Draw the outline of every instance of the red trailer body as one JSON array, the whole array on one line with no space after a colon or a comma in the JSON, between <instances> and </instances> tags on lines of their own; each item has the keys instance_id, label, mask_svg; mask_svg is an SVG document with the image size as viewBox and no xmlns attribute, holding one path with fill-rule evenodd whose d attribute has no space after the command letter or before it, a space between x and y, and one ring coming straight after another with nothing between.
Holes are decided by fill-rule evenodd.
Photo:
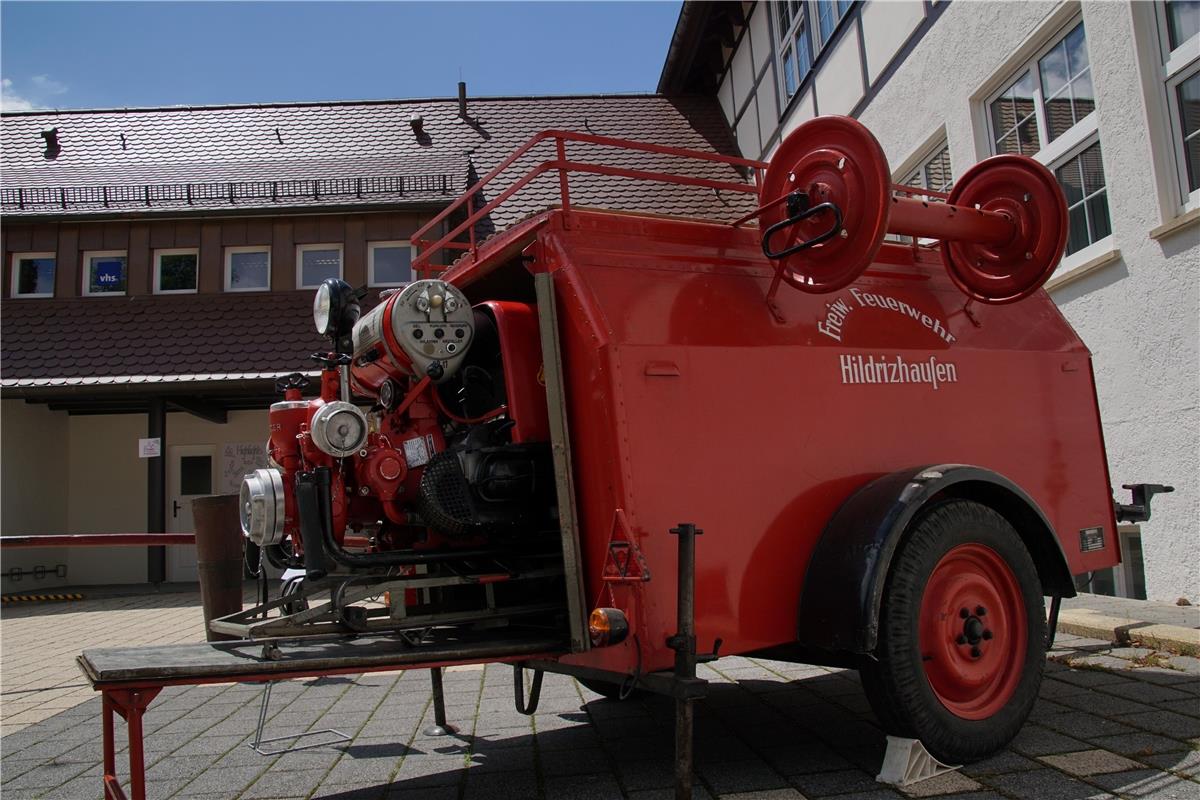
<instances>
[{"instance_id":1,"label":"red trailer body","mask_svg":"<svg viewBox=\"0 0 1200 800\"><path fill-rule=\"evenodd\" d=\"M723 652L742 653L796 641L802 588L814 547L834 512L860 487L890 472L938 464L972 464L1006 475L1035 501L1058 533L1072 575L1118 563L1112 505L1089 353L1044 291L1008 307L966 305L933 252L887 244L873 268L851 286L833 294L782 293L776 298L785 320L775 321L763 302L774 272L761 253L758 231L725 224L561 209L525 225L519 236L531 261L507 260L506 238L444 276L477 302L473 288L498 270L543 270L554 275L587 599L626 610L639 639L643 669L665 669L675 656L664 644L675 624L675 540L667 531L683 517L702 521L706 536L697 545L696 626L701 643L724 639ZM612 536L628 539L641 553L653 579L606 581L604 569ZM639 658L632 638L622 644L570 658L620 673L634 670ZM1098 527L1108 532L1102 548L1080 553L1078 531Z\"/></svg>"},{"instance_id":2,"label":"red trailer body","mask_svg":"<svg viewBox=\"0 0 1200 800\"><path fill-rule=\"evenodd\" d=\"M819 118L799 127L766 163L552 130L534 138L415 235L421 279L391 292L360 319L357 293L333 278L318 290L314 312L319 332L331 337L318 399L302 400L303 375L281 382L286 399L272 407L271 467L245 478L242 528L272 558L305 570L304 600L328 592L328 604L310 609L288 595L212 627L249 638L335 631L403 633L414 647L433 638L467 662L505 649L524 654L549 631L562 632L562 646L526 663L616 685L694 696L696 657L748 653L856 667L886 729L922 740L942 759L967 760L992 752L1014 736L1036 700L1047 639L1043 595L1058 599L1075 594L1073 576L1118 564L1116 524L1089 352L1041 288L1066 245L1066 204L1052 174L1031 159L1003 155L972 167L947 195L892 185L882 149L864 127L846 118ZM571 206L568 174L578 172L759 195L759 210L739 220L686 219ZM569 161L565 144L577 141L746 169L755 184ZM535 214L481 243L475 225L538 176L558 176L561 205ZM542 142L553 142L556 154L482 204L483 188ZM448 269L430 262L446 249L463 255ZM353 605L387 591L387 609ZM672 664L678 683L661 681Z\"/></svg>"}]
</instances>

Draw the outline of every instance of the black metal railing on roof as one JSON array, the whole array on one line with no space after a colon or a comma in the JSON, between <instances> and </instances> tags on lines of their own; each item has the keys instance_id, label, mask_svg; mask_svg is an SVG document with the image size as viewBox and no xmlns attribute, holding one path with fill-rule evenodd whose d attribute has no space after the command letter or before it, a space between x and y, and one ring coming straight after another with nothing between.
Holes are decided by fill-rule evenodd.
<instances>
[{"instance_id":1,"label":"black metal railing on roof","mask_svg":"<svg viewBox=\"0 0 1200 800\"><path fill-rule=\"evenodd\" d=\"M461 188L452 176L445 174L361 177L242 182L222 182L67 187L32 187L0 188L0 205L7 209L27 209L56 208L64 210L80 206L105 207L152 206L156 204L189 205L236 204L240 201L277 202L301 199L314 201L385 194L400 195L456 194Z\"/></svg>"}]
</instances>

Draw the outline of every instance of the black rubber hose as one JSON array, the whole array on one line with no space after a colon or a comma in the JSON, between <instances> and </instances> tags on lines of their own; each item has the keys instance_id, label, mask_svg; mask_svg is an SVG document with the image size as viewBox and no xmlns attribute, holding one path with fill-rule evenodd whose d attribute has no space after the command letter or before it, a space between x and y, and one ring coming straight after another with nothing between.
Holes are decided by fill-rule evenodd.
<instances>
[{"instance_id":1,"label":"black rubber hose","mask_svg":"<svg viewBox=\"0 0 1200 800\"><path fill-rule=\"evenodd\" d=\"M304 568L304 562L303 558L283 548L281 544L264 546L263 551L268 562L277 569L283 570Z\"/></svg>"},{"instance_id":2,"label":"black rubber hose","mask_svg":"<svg viewBox=\"0 0 1200 800\"><path fill-rule=\"evenodd\" d=\"M323 466L310 471L297 473L296 490L297 510L300 517L301 538L304 544L304 558L308 580L315 580L328 574L327 557L346 567L364 569L386 566L408 565L504 555L519 555L515 548L463 550L447 550L435 552L420 552L411 550L361 554L348 553L338 544L333 534L331 496L331 471Z\"/></svg>"},{"instance_id":3,"label":"black rubber hose","mask_svg":"<svg viewBox=\"0 0 1200 800\"><path fill-rule=\"evenodd\" d=\"M301 537L304 549L304 558L307 580L313 581L321 579L328 573L323 545L323 539L330 526L328 520L329 469L319 468L313 471L297 473L295 492ZM321 501L323 487L326 503Z\"/></svg>"}]
</instances>

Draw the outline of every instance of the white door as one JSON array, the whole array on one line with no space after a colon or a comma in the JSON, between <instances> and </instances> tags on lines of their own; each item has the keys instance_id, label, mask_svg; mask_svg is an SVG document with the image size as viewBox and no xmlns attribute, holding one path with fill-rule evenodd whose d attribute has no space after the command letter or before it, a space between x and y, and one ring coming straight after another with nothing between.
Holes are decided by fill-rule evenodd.
<instances>
[{"instance_id":1,"label":"white door","mask_svg":"<svg viewBox=\"0 0 1200 800\"><path fill-rule=\"evenodd\" d=\"M168 532L195 532L191 501L197 498L214 494L216 470L216 445L182 445L168 447L167 491L167 502L166 515ZM168 582L196 582L198 578L195 547L191 544L167 547L167 571L166 578Z\"/></svg>"}]
</instances>

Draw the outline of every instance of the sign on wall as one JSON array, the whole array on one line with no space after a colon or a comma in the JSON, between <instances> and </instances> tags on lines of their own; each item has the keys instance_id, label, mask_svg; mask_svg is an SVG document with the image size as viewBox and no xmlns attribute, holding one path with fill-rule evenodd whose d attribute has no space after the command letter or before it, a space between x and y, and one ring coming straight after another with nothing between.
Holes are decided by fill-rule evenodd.
<instances>
[{"instance_id":1,"label":"sign on wall","mask_svg":"<svg viewBox=\"0 0 1200 800\"><path fill-rule=\"evenodd\" d=\"M252 443L227 443L223 445L220 479L220 492L227 494L235 494L239 492L244 475L260 468L266 468L268 465L264 442L254 442Z\"/></svg>"},{"instance_id":2,"label":"sign on wall","mask_svg":"<svg viewBox=\"0 0 1200 800\"><path fill-rule=\"evenodd\" d=\"M138 441L138 450L139 458L153 458L161 456L161 438L140 438Z\"/></svg>"}]
</instances>

